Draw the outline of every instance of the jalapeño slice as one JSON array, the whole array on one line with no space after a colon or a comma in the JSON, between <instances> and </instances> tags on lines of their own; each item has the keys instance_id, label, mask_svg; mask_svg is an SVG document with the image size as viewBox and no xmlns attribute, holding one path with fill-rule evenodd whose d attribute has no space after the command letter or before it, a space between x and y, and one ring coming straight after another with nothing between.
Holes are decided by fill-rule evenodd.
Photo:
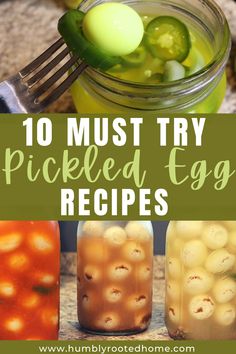
<instances>
[{"instance_id":1,"label":"jalape\u00f1o slice","mask_svg":"<svg viewBox=\"0 0 236 354\"><path fill-rule=\"evenodd\" d=\"M85 15L82 11L76 10L68 10L60 19L58 23L58 30L71 52L76 55L79 55L79 57L91 66L97 69L106 70L118 64L122 61L120 57L111 56L102 50L101 50L88 41L85 37L82 30L82 23Z\"/></svg>"},{"instance_id":2,"label":"jalape\u00f1o slice","mask_svg":"<svg viewBox=\"0 0 236 354\"><path fill-rule=\"evenodd\" d=\"M148 25L145 32L144 41L146 46L152 55L153 57L157 57L165 61L174 60L181 62L185 60L189 53L191 46L191 42L190 35L188 29L184 23L174 17L168 16L159 16L161 17L154 18Z\"/></svg>"}]
</instances>

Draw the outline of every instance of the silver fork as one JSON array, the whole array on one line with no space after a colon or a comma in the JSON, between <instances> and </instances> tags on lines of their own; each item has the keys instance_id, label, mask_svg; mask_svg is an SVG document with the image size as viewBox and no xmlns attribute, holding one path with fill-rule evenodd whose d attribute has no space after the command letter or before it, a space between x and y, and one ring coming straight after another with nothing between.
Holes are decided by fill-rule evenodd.
<instances>
[{"instance_id":1,"label":"silver fork","mask_svg":"<svg viewBox=\"0 0 236 354\"><path fill-rule=\"evenodd\" d=\"M88 65L77 56L70 56L69 50L61 37L49 48L37 58L15 75L0 84L0 113L39 113L44 111L46 107L59 98L72 84L84 70ZM62 62L66 60L68 55L68 59L62 66ZM71 73L68 75L68 70Z\"/></svg>"}]
</instances>

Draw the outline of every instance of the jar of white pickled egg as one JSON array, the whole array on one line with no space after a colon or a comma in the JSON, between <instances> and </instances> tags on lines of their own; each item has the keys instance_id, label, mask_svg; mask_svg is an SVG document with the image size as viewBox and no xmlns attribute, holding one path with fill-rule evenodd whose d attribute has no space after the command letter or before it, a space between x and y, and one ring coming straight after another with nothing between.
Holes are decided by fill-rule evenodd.
<instances>
[{"instance_id":1,"label":"jar of white pickled egg","mask_svg":"<svg viewBox=\"0 0 236 354\"><path fill-rule=\"evenodd\" d=\"M59 289L60 267L60 240L58 223L53 221L0 221L0 312L1 316L0 327L0 340L53 340L58 339L59 319Z\"/></svg>"},{"instance_id":2,"label":"jar of white pickled egg","mask_svg":"<svg viewBox=\"0 0 236 354\"><path fill-rule=\"evenodd\" d=\"M171 337L175 339L187 339L210 340L218 339L227 340L236 339L236 221L171 221L167 230L166 253L166 310L165 315L167 328Z\"/></svg>"},{"instance_id":3,"label":"jar of white pickled egg","mask_svg":"<svg viewBox=\"0 0 236 354\"><path fill-rule=\"evenodd\" d=\"M146 330L150 322L152 313L152 285L153 251L153 232L151 222L143 221L87 221L79 223L78 232L78 269L77 273L78 279L78 317L81 329L90 333L110 335L124 335L137 333Z\"/></svg>"}]
</instances>

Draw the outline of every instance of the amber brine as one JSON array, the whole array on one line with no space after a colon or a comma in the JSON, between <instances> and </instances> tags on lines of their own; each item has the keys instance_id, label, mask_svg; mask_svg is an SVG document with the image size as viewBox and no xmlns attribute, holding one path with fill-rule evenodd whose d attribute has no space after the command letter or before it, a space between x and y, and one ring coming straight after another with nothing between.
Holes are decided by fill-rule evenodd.
<instances>
[{"instance_id":1,"label":"amber brine","mask_svg":"<svg viewBox=\"0 0 236 354\"><path fill-rule=\"evenodd\" d=\"M130 334L144 331L150 323L152 310L152 273L153 251L153 234L152 227L150 222L131 221L130 222L106 221L87 221L80 224L78 230L78 317L80 325L83 330L93 333L114 334Z\"/></svg>"}]
</instances>

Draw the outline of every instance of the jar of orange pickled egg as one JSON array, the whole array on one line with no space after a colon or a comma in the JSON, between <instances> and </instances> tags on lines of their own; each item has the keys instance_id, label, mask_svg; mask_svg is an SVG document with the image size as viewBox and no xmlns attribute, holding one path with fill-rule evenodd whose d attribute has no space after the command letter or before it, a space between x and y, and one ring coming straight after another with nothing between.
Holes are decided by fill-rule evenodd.
<instances>
[{"instance_id":1,"label":"jar of orange pickled egg","mask_svg":"<svg viewBox=\"0 0 236 354\"><path fill-rule=\"evenodd\" d=\"M167 229L166 260L166 325L171 337L177 339L194 339L207 340L222 339L227 340L232 339L236 339L236 221L171 221Z\"/></svg>"},{"instance_id":2,"label":"jar of orange pickled egg","mask_svg":"<svg viewBox=\"0 0 236 354\"><path fill-rule=\"evenodd\" d=\"M0 221L0 315L1 319L0 324L0 340L52 340L58 338L59 306L59 285L60 263L60 243L58 222L50 221Z\"/></svg>"},{"instance_id":3,"label":"jar of orange pickled egg","mask_svg":"<svg viewBox=\"0 0 236 354\"><path fill-rule=\"evenodd\" d=\"M137 333L146 330L151 320L152 306L153 232L151 222L137 221L88 221L79 223L78 233L78 317L81 328L89 333L111 335L124 335Z\"/></svg>"}]
</instances>

